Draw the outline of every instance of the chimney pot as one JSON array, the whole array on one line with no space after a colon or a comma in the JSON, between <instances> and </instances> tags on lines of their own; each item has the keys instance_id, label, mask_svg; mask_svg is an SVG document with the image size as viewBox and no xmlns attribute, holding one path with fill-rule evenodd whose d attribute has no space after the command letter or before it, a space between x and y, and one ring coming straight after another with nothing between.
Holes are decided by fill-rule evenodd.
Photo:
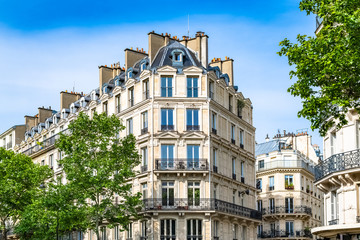
<instances>
[{"instance_id":1,"label":"chimney pot","mask_svg":"<svg viewBox=\"0 0 360 240\"><path fill-rule=\"evenodd\" d=\"M107 67L107 65L104 66Z\"/></svg>"}]
</instances>

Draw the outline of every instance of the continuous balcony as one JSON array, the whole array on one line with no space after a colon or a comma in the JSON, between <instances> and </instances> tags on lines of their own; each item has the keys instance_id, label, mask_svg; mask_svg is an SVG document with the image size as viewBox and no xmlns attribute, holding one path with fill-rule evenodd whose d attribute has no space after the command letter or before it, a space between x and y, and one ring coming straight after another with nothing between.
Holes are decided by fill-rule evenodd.
<instances>
[{"instance_id":1,"label":"continuous balcony","mask_svg":"<svg viewBox=\"0 0 360 240\"><path fill-rule=\"evenodd\" d=\"M187 131L199 131L200 130L200 126L198 125L187 125L186 127Z\"/></svg>"},{"instance_id":2,"label":"continuous balcony","mask_svg":"<svg viewBox=\"0 0 360 240\"><path fill-rule=\"evenodd\" d=\"M360 166L360 149L350 151L332 155L332 156L321 162L315 167L315 175L316 181L317 181L333 173L350 169L355 168L359 168Z\"/></svg>"},{"instance_id":3,"label":"continuous balcony","mask_svg":"<svg viewBox=\"0 0 360 240\"><path fill-rule=\"evenodd\" d=\"M291 231L281 230L271 230L267 231L262 231L259 235L258 233L258 238L264 239L279 238L292 238L290 239L299 238L311 238L313 237L310 231L308 230Z\"/></svg>"},{"instance_id":4,"label":"continuous balcony","mask_svg":"<svg viewBox=\"0 0 360 240\"><path fill-rule=\"evenodd\" d=\"M262 211L263 217L278 215L289 215L287 214L294 215L307 215L312 216L312 209L309 207L300 205L300 206L291 207L283 206L277 206L273 208L263 208Z\"/></svg>"},{"instance_id":5,"label":"continuous balcony","mask_svg":"<svg viewBox=\"0 0 360 240\"><path fill-rule=\"evenodd\" d=\"M60 138L60 133L66 134L70 132L69 131L67 128L59 133L52 136L48 138L36 145L29 148L22 152L24 154L29 156L49 147L54 146L55 142Z\"/></svg>"},{"instance_id":6,"label":"continuous balcony","mask_svg":"<svg viewBox=\"0 0 360 240\"><path fill-rule=\"evenodd\" d=\"M274 160L276 161L272 161L268 162L256 164L257 173L258 172L274 169L287 168L302 168L314 174L315 173L315 169L314 165L310 162L309 162L302 160Z\"/></svg>"},{"instance_id":7,"label":"continuous balcony","mask_svg":"<svg viewBox=\"0 0 360 240\"><path fill-rule=\"evenodd\" d=\"M179 159L181 158L167 159L162 158L160 159L156 159L155 170L168 171L180 170L189 171L204 171L209 170L207 159L197 159L189 158Z\"/></svg>"},{"instance_id":8,"label":"continuous balcony","mask_svg":"<svg viewBox=\"0 0 360 240\"><path fill-rule=\"evenodd\" d=\"M174 129L174 125L161 125L161 131L173 131Z\"/></svg>"},{"instance_id":9,"label":"continuous balcony","mask_svg":"<svg viewBox=\"0 0 360 240\"><path fill-rule=\"evenodd\" d=\"M143 199L144 211L199 211L215 211L223 213L241 216L258 220L261 220L262 218L261 212L256 210L245 207L224 201L212 198L191 198L193 199L185 198L156 198L152 199Z\"/></svg>"}]
</instances>

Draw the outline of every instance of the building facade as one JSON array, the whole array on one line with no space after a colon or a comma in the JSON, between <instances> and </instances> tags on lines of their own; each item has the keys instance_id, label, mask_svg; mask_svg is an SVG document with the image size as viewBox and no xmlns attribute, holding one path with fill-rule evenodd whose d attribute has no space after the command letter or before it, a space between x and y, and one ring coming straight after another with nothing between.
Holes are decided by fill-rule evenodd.
<instances>
[{"instance_id":1,"label":"building facade","mask_svg":"<svg viewBox=\"0 0 360 240\"><path fill-rule=\"evenodd\" d=\"M0 135L0 147L2 147L9 150L11 149L12 150L14 146L21 143L24 138L25 133L25 129L26 129L25 125L15 125L13 126L1 134Z\"/></svg>"},{"instance_id":2,"label":"building facade","mask_svg":"<svg viewBox=\"0 0 360 240\"><path fill-rule=\"evenodd\" d=\"M313 184L315 180L314 171L314 167L319 158L319 149L311 144L311 137L305 132L301 132L297 134L283 132L285 134L277 134L271 142L267 136L266 142L256 145L256 168L257 188L259 189L257 201L257 209L262 211L263 222L258 227L258 239L313 239L310 229L321 225L323 217L322 214L322 192Z\"/></svg>"},{"instance_id":3,"label":"building facade","mask_svg":"<svg viewBox=\"0 0 360 240\"><path fill-rule=\"evenodd\" d=\"M348 124L339 129L333 128L328 131L324 137L323 141L324 147L324 161L320 162L316 167L316 180L315 185L325 193L324 198L324 224L320 227L312 229L312 233L320 237L333 240L337 239L348 240L360 239L360 194L359 190L360 184L360 165L359 161L360 151L360 122L358 113L353 109L347 113Z\"/></svg>"},{"instance_id":4,"label":"building facade","mask_svg":"<svg viewBox=\"0 0 360 240\"><path fill-rule=\"evenodd\" d=\"M61 108L59 112L53 113L35 124L25 133L25 140L15 147L18 152L22 152L32 157L34 162L51 167L57 175L63 175L61 167L57 162L63 155L53 146L60 132L65 132L70 121L76 118L79 112L85 112L91 116L96 112L117 115L127 128L118 135L133 134L137 140L137 147L142 158L142 164L133 170L138 171L135 178L131 179L133 192L142 192L144 202L143 219L130 224L128 231L123 232L117 227L110 229L104 224L102 228L102 239L114 240L125 239L194 240L227 239L256 240L256 229L261 220L261 212L256 210L255 165L255 143L251 100L243 96L234 85L233 60L227 57L223 60L215 58L208 64L208 36L199 31L194 38L185 37L181 40L168 34L159 34L152 32L147 35L149 39L148 54L144 50L125 49L125 68L120 67L120 63L99 67L99 87L87 94L68 92L61 92L60 96ZM96 239L92 232L77 233L72 238Z\"/></svg>"}]
</instances>

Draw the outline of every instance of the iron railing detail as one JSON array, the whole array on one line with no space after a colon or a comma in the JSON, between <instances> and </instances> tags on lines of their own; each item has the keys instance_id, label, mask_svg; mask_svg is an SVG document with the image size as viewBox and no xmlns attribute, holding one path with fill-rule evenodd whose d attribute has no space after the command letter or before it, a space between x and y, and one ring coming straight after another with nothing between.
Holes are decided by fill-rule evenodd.
<instances>
[{"instance_id":1,"label":"iron railing detail","mask_svg":"<svg viewBox=\"0 0 360 240\"><path fill-rule=\"evenodd\" d=\"M356 149L351 151L335 154L331 156L325 160L316 165L315 170L315 175L316 181L317 181L323 178L332 173L349 169L355 168L359 168L360 166L360 149Z\"/></svg>"},{"instance_id":2,"label":"iron railing detail","mask_svg":"<svg viewBox=\"0 0 360 240\"><path fill-rule=\"evenodd\" d=\"M141 129L141 135L148 133L148 127L145 127Z\"/></svg>"},{"instance_id":3,"label":"iron railing detail","mask_svg":"<svg viewBox=\"0 0 360 240\"><path fill-rule=\"evenodd\" d=\"M262 162L258 164L256 164L256 168L258 172L267 170L271 169L284 168L302 168L314 174L315 172L315 165L310 162L309 162L302 160L274 160L276 161L272 161L265 163ZM303 154L298 153L298 156L300 156Z\"/></svg>"},{"instance_id":4,"label":"iron railing detail","mask_svg":"<svg viewBox=\"0 0 360 240\"><path fill-rule=\"evenodd\" d=\"M329 221L328 220L328 225L338 225L338 221L340 221L338 219L334 219Z\"/></svg>"},{"instance_id":5,"label":"iron railing detail","mask_svg":"<svg viewBox=\"0 0 360 240\"><path fill-rule=\"evenodd\" d=\"M265 215L284 214L305 214L312 215L312 209L309 207L300 205L300 206L289 207L285 206L277 206L273 208L264 208L262 209L262 213L265 217Z\"/></svg>"},{"instance_id":6,"label":"iron railing detail","mask_svg":"<svg viewBox=\"0 0 360 240\"><path fill-rule=\"evenodd\" d=\"M188 198L156 198L152 199L143 199L144 211L155 211L153 210L170 211L168 210L177 211L182 210L186 211L213 210L221 212L250 218L260 220L263 218L261 212L256 210L245 207L231 203L213 198L194 198L189 200Z\"/></svg>"},{"instance_id":7,"label":"iron railing detail","mask_svg":"<svg viewBox=\"0 0 360 240\"><path fill-rule=\"evenodd\" d=\"M269 230L267 231L263 231L259 233L258 234L258 238L285 238L290 237L288 238L299 237L311 238L313 237L310 231L308 230L291 231L281 230Z\"/></svg>"},{"instance_id":8,"label":"iron railing detail","mask_svg":"<svg viewBox=\"0 0 360 240\"><path fill-rule=\"evenodd\" d=\"M207 170L209 169L207 159L199 158L198 159L194 158L183 158L185 159L176 158L170 159L163 158L159 159L156 159L156 167L155 165L156 170L203 170Z\"/></svg>"},{"instance_id":9,"label":"iron railing detail","mask_svg":"<svg viewBox=\"0 0 360 240\"><path fill-rule=\"evenodd\" d=\"M161 125L161 131L173 131L174 129L174 125Z\"/></svg>"},{"instance_id":10,"label":"iron railing detail","mask_svg":"<svg viewBox=\"0 0 360 240\"><path fill-rule=\"evenodd\" d=\"M186 127L187 131L199 131L200 130L200 126L198 125L187 125Z\"/></svg>"}]
</instances>

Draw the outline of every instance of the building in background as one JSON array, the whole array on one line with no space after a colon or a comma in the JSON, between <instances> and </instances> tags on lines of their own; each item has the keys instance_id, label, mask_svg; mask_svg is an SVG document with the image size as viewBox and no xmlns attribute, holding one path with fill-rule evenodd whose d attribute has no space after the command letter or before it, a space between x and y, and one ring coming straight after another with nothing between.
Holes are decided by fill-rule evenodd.
<instances>
[{"instance_id":1,"label":"building in background","mask_svg":"<svg viewBox=\"0 0 360 240\"><path fill-rule=\"evenodd\" d=\"M13 126L4 132L0 134L0 147L2 147L9 150L14 148L13 147L17 144L20 144L22 140L24 140L25 133L25 129L26 129L25 125L15 125Z\"/></svg>"},{"instance_id":2,"label":"building in background","mask_svg":"<svg viewBox=\"0 0 360 240\"><path fill-rule=\"evenodd\" d=\"M132 181L133 191L142 193L144 202L143 219L131 223L128 231L120 232L118 227L111 229L104 224L102 228L102 239L125 239L190 240L233 239L256 240L256 229L261 221L261 213L256 210L255 163L255 129L253 125L252 104L234 85L233 60L227 57L225 59L215 58L208 64L208 36L199 31L194 38L184 37L180 39L169 34L158 34L151 31L148 35L149 41L148 54L142 49L125 49L125 67L120 67L119 63L99 67L99 87L87 94L68 92L60 92L61 110L34 122L25 134L25 140L15 147L17 151L29 155L37 163L48 166L53 169L56 175L63 175L61 166L57 163L63 154L53 147L59 133L66 131L69 122L75 119L80 112L84 112L91 116L96 112L117 115L127 128L120 135L134 134L137 140L137 147L142 157L142 164L135 169L138 173ZM87 232L84 239L94 239L93 233Z\"/></svg>"},{"instance_id":3,"label":"building in background","mask_svg":"<svg viewBox=\"0 0 360 240\"><path fill-rule=\"evenodd\" d=\"M323 218L322 211L322 201L323 195L321 191L313 184L315 180L314 171L314 167L318 162L320 155L320 151L317 145L312 145L311 141L311 137L307 132L287 133L284 130L284 134L277 134L271 141L268 136L265 142L256 145L256 169L257 187L259 190L257 200L257 209L262 211L262 224L258 226L258 239L313 239L310 229L320 226Z\"/></svg>"},{"instance_id":4,"label":"building in background","mask_svg":"<svg viewBox=\"0 0 360 240\"><path fill-rule=\"evenodd\" d=\"M334 127L327 132L323 139L324 149L324 161L320 162L316 167L316 178L315 185L325 193L324 198L324 224L320 227L312 229L312 233L320 237L333 240L337 239L348 240L360 239L360 194L359 190L360 184L360 123L358 111L352 110L347 113L348 124L339 129Z\"/></svg>"}]
</instances>

